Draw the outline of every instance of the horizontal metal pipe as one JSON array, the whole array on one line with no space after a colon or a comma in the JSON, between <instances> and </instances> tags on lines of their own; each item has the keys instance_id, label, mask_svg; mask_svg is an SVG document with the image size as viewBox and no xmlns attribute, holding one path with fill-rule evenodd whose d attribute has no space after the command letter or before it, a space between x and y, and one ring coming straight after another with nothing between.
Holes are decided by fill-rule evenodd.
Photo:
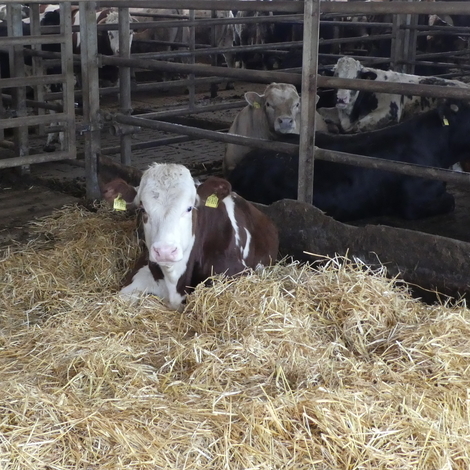
<instances>
[{"instance_id":1,"label":"horizontal metal pipe","mask_svg":"<svg viewBox=\"0 0 470 470\"><path fill-rule=\"evenodd\" d=\"M225 47L209 47L197 50L193 52L188 50L184 51L158 52L142 53L133 54L131 57L151 59L167 59L175 57L186 57L194 55L197 56L201 56L215 54L220 54L228 52L245 52L262 51L268 48L272 49L275 48L281 49L300 48L304 45L302 41L293 41L295 42L275 43L268 43L260 45L239 46Z\"/></svg>"},{"instance_id":2,"label":"horizontal metal pipe","mask_svg":"<svg viewBox=\"0 0 470 470\"><path fill-rule=\"evenodd\" d=\"M394 14L398 13L407 14L455 14L470 15L470 4L466 2L406 2L402 1L394 2L344 2L326 1L321 3L321 13L356 14ZM238 9L240 5L239 1L215 0L132 0L132 6L139 8L154 8L212 10L227 10ZM301 13L304 9L304 1L285 1L273 0L269 2L257 1L250 1L250 10L257 11L275 11L295 13ZM130 6L130 0L114 0L110 1L97 1L98 6L103 7Z\"/></svg>"},{"instance_id":3,"label":"horizontal metal pipe","mask_svg":"<svg viewBox=\"0 0 470 470\"><path fill-rule=\"evenodd\" d=\"M30 116L22 116L13 118L5 119L0 119L0 129L14 128L24 126L30 126L54 123L57 122L69 122L73 121L73 116L68 116L63 113L59 113L55 114L49 114Z\"/></svg>"},{"instance_id":4,"label":"horizontal metal pipe","mask_svg":"<svg viewBox=\"0 0 470 470\"><path fill-rule=\"evenodd\" d=\"M222 142L246 145L252 145L255 147L286 152L287 153L296 154L298 146L282 142L276 142L251 138L225 133L176 124L160 121L156 121L133 116L118 115L113 116L115 120L124 124L137 125L142 127L185 135L213 140Z\"/></svg>"},{"instance_id":5,"label":"horizontal metal pipe","mask_svg":"<svg viewBox=\"0 0 470 470\"><path fill-rule=\"evenodd\" d=\"M377 158L327 150L316 147L314 158L322 160L340 163L357 165L358 166L395 172L407 175L439 180L456 183L470 183L470 174L454 172L449 170L408 163L390 161ZM293 154L298 153L298 146L281 142L256 139L202 129L159 121L150 121L143 118L131 116L115 115L116 121L128 124L187 135L229 143L245 145Z\"/></svg>"},{"instance_id":6,"label":"horizontal metal pipe","mask_svg":"<svg viewBox=\"0 0 470 470\"><path fill-rule=\"evenodd\" d=\"M456 56L468 55L470 52L469 50L462 50L460 51L451 51L436 53L422 53L417 55L417 59L426 58L446 57L450 54Z\"/></svg>"},{"instance_id":7,"label":"horizontal metal pipe","mask_svg":"<svg viewBox=\"0 0 470 470\"><path fill-rule=\"evenodd\" d=\"M62 152L58 152L43 154L39 154L22 157L17 157L2 159L0 159L0 169L15 167L20 166L27 165L50 162L55 161L74 159L75 157L73 152L60 151Z\"/></svg>"},{"instance_id":8,"label":"horizontal metal pipe","mask_svg":"<svg viewBox=\"0 0 470 470\"><path fill-rule=\"evenodd\" d=\"M152 70L182 73L194 73L206 76L211 76L216 74L222 77L237 78L241 80L261 82L262 83L269 83L273 81L288 81L294 84L300 84L300 76L297 74L269 71L260 71L220 67L198 64L183 64L168 62L151 60L127 59L109 56L100 56L102 63L106 65L110 65L135 67Z\"/></svg>"},{"instance_id":9,"label":"horizontal metal pipe","mask_svg":"<svg viewBox=\"0 0 470 470\"><path fill-rule=\"evenodd\" d=\"M0 140L0 147L5 148L10 150L14 150L15 149L15 145L14 142L6 140Z\"/></svg>"},{"instance_id":10,"label":"horizontal metal pipe","mask_svg":"<svg viewBox=\"0 0 470 470\"><path fill-rule=\"evenodd\" d=\"M45 109L54 111L58 112L62 112L63 110L63 106L61 105L44 102L35 101L35 100L26 99L25 102L26 106L33 108ZM11 95L5 94L1 94L1 98L7 103L12 103L13 99Z\"/></svg>"},{"instance_id":11,"label":"horizontal metal pipe","mask_svg":"<svg viewBox=\"0 0 470 470\"><path fill-rule=\"evenodd\" d=\"M232 52L236 53L241 52L265 51L271 49L277 49L281 50L286 49L299 48L303 47L303 41L291 41L293 42L273 43L267 43L259 45L250 45L226 47L209 48L199 49L193 52L189 51L181 51L161 52L141 53L133 54L132 57L140 58L167 59L177 57L188 57L193 55L198 56L210 55L215 53L219 54L228 52ZM320 40L318 45L322 46L325 45L344 44L360 42L370 42L383 39L391 39L393 34L385 34L383 35L378 35L359 37L340 38L336 39ZM142 41L152 43L162 43L159 41Z\"/></svg>"},{"instance_id":12,"label":"horizontal metal pipe","mask_svg":"<svg viewBox=\"0 0 470 470\"><path fill-rule=\"evenodd\" d=\"M128 6L132 4L132 7L141 8L185 9L206 10L229 10L238 9L240 5L240 1L210 0L196 0L192 1L182 0L132 0L132 2L128 0L114 0L110 1L97 1L97 7L111 7ZM261 11L280 11L294 13L299 13L303 12L303 2L277 1L268 2L258 1L250 1L250 10Z\"/></svg>"},{"instance_id":13,"label":"horizontal metal pipe","mask_svg":"<svg viewBox=\"0 0 470 470\"><path fill-rule=\"evenodd\" d=\"M470 15L470 4L467 2L408 2L404 1L390 2L336 2L321 2L321 12L326 13L370 14L427 14Z\"/></svg>"},{"instance_id":14,"label":"horizontal metal pipe","mask_svg":"<svg viewBox=\"0 0 470 470\"><path fill-rule=\"evenodd\" d=\"M256 82L269 83L275 81L292 83L300 86L301 78L300 74L282 72L249 70L209 66L198 64L182 64L159 61L124 59L116 57L101 56L104 64L132 66L157 70L181 73L194 73L202 75L212 75L216 73L221 76ZM395 83L367 80L346 79L331 77L318 76L318 86L388 93L406 94L411 95L444 98L465 99L470 100L470 88L466 89L454 87L445 87L433 85L423 85L403 83Z\"/></svg>"},{"instance_id":15,"label":"horizontal metal pipe","mask_svg":"<svg viewBox=\"0 0 470 470\"><path fill-rule=\"evenodd\" d=\"M187 86L192 83L190 79L184 79L182 80L175 80L163 82L141 83L131 87L131 92L136 93L145 91L162 90ZM209 77L204 78L195 78L195 85L217 83L225 83L230 80L229 78ZM119 87L107 87L99 89L100 96L104 96L116 94L119 92ZM62 93L48 93L43 96L47 100L62 99ZM75 90L75 98L81 98L83 93L79 90Z\"/></svg>"},{"instance_id":16,"label":"horizontal metal pipe","mask_svg":"<svg viewBox=\"0 0 470 470\"><path fill-rule=\"evenodd\" d=\"M304 16L296 13L291 15L279 15L255 17L233 18L207 18L203 17L197 18L194 21L185 19L169 21L157 21L135 22L130 23L130 29L135 30L158 28L171 28L185 26L189 27L194 26L206 26L230 24L239 24L262 23L268 22L275 23L289 21L298 21L302 22ZM108 24L97 24L97 30L100 31L118 30L118 24L114 23ZM42 26L40 31L44 34L60 33L60 26ZM80 26L72 26L72 32L80 32ZM181 18L190 18L186 16ZM145 16L153 16L146 14Z\"/></svg>"},{"instance_id":17,"label":"horizontal metal pipe","mask_svg":"<svg viewBox=\"0 0 470 470\"><path fill-rule=\"evenodd\" d=\"M48 35L34 36L26 35L24 36L18 36L2 37L1 42L2 46L11 46L26 45L47 44L51 44L64 43L66 38L62 35Z\"/></svg>"},{"instance_id":18,"label":"horizontal metal pipe","mask_svg":"<svg viewBox=\"0 0 470 470\"><path fill-rule=\"evenodd\" d=\"M240 101L229 103L224 103L218 104L192 108L191 110L187 107L164 111L160 111L142 114L135 115L133 116L140 117L144 117L148 119L155 119L182 116L190 114L196 114L209 112L213 112L223 110L235 109L243 107L247 105L247 102L243 100L244 101Z\"/></svg>"},{"instance_id":19,"label":"horizontal metal pipe","mask_svg":"<svg viewBox=\"0 0 470 470\"><path fill-rule=\"evenodd\" d=\"M197 137L181 136L177 136L175 137L169 137L155 140L151 141L141 142L131 145L131 150L133 151L147 149L165 145L169 145L179 143L183 143L188 141L197 140ZM121 149L121 146L115 146L113 147L106 147L101 149L100 153L103 155L110 155L120 153Z\"/></svg>"},{"instance_id":20,"label":"horizontal metal pipe","mask_svg":"<svg viewBox=\"0 0 470 470\"><path fill-rule=\"evenodd\" d=\"M384 160L379 158L363 156L341 152L323 149L316 147L314 158L327 161L348 164L368 168L390 171L410 176L413 176L442 181L450 183L470 183L470 173L465 173L457 172L450 170L433 167L428 167L416 164Z\"/></svg>"},{"instance_id":21,"label":"horizontal metal pipe","mask_svg":"<svg viewBox=\"0 0 470 470\"><path fill-rule=\"evenodd\" d=\"M17 87L24 86L31 86L51 84L64 83L66 80L66 76L63 74L55 74L53 75L42 75L26 77L20 78L22 77L4 78L0 79L0 89L5 88Z\"/></svg>"}]
</instances>

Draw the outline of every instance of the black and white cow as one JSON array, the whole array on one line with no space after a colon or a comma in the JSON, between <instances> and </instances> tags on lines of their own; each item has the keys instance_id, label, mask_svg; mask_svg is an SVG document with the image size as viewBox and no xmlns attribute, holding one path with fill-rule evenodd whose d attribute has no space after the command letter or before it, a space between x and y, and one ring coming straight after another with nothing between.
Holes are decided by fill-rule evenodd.
<instances>
[{"instance_id":1,"label":"black and white cow","mask_svg":"<svg viewBox=\"0 0 470 470\"><path fill-rule=\"evenodd\" d=\"M454 198L447 190L444 182L415 177L379 170L317 160L315 161L313 204L337 220L344 221L384 215L393 215L408 219L416 219L449 212L454 209ZM352 135L336 135L317 133L315 144L320 148L379 158L442 168L448 168L468 154L470 147L470 105L452 103L416 116L405 122L376 131ZM285 198L297 199L298 157L276 152L257 150L247 155L228 177L234 191L251 201L266 204Z\"/></svg>"},{"instance_id":2,"label":"black and white cow","mask_svg":"<svg viewBox=\"0 0 470 470\"><path fill-rule=\"evenodd\" d=\"M121 290L121 294L133 296L140 293L152 293L162 298L174 309L180 308L187 292L214 274L236 275L247 269L270 264L275 261L278 253L278 239L277 230L271 220L243 198L232 192L230 183L222 178L211 177L199 185L195 184L188 169L182 165L155 163L143 173L139 186L135 188L117 176L101 186L104 198L111 202L120 194L129 203L135 204L140 212L147 250L146 257L132 277L132 281Z\"/></svg>"},{"instance_id":3,"label":"black and white cow","mask_svg":"<svg viewBox=\"0 0 470 470\"><path fill-rule=\"evenodd\" d=\"M436 107L440 101L434 98L343 89L337 89L336 108L320 108L318 111L324 118L337 124L340 130L345 133L353 133L369 131L382 128L386 126L400 122L418 113L424 112ZM360 62L349 56L345 56L339 59L334 68L334 76L339 78L373 80L382 81L459 87L468 88L468 84L455 80L449 80L436 77L427 77L377 69L363 66Z\"/></svg>"}]
</instances>

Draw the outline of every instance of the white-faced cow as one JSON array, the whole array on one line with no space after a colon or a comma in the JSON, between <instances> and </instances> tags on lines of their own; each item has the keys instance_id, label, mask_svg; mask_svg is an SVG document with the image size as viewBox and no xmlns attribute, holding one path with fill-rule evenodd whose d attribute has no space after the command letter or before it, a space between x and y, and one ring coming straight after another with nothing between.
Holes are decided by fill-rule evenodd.
<instances>
[{"instance_id":1,"label":"white-faced cow","mask_svg":"<svg viewBox=\"0 0 470 470\"><path fill-rule=\"evenodd\" d=\"M319 112L324 118L337 124L343 133L354 133L374 130L398 123L415 115L437 107L440 101L434 98L396 94L381 93L342 89L337 89L336 108L320 108ZM339 59L334 68L334 76L339 78L372 80L392 82L448 86L468 88L468 84L455 80L449 80L436 77L427 77L377 69L363 66L360 62L349 56L345 56Z\"/></svg>"},{"instance_id":2,"label":"white-faced cow","mask_svg":"<svg viewBox=\"0 0 470 470\"><path fill-rule=\"evenodd\" d=\"M417 219L450 212L454 209L454 197L447 190L444 182L380 170L360 167L320 160L315 160L313 195L313 204L337 220L346 221L370 217L391 215L409 219ZM470 106L462 102L453 102L414 117L402 123L379 130L351 135L337 135L317 133L315 143L319 148L389 160L441 168L447 168L466 157L470 146ZM234 191L251 201L266 204L282 199L297 199L298 156L263 150L256 150L245 157L228 177Z\"/></svg>"},{"instance_id":3,"label":"white-faced cow","mask_svg":"<svg viewBox=\"0 0 470 470\"><path fill-rule=\"evenodd\" d=\"M120 291L125 295L134 295L140 293L152 293L162 298L174 309L180 308L187 292L214 274L236 275L247 269L270 264L276 260L278 249L278 235L274 224L261 212L245 200L231 191L231 184L222 178L210 177L202 184L196 186L188 169L180 164L154 164L143 173L139 187L135 188L119 177L102 184L103 197L111 202L120 193L128 203L134 203L140 211L147 250L145 266L141 261L140 268L132 277L132 281Z\"/></svg>"},{"instance_id":4,"label":"white-faced cow","mask_svg":"<svg viewBox=\"0 0 470 470\"><path fill-rule=\"evenodd\" d=\"M301 107L299 95L294 85L282 83L272 83L267 86L262 95L252 91L244 93L248 105L240 111L229 129L229 133L247 137L272 140L277 140L282 134L300 134L300 113ZM223 163L224 169L224 174L228 175L248 152L252 149L248 146L233 144L227 144ZM317 114L316 130L328 131L324 120Z\"/></svg>"}]
</instances>

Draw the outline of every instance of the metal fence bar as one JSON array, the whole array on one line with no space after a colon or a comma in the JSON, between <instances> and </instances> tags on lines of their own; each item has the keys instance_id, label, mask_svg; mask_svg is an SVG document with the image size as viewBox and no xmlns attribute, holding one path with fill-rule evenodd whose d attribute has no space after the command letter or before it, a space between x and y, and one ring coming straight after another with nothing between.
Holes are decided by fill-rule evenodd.
<instances>
[{"instance_id":1,"label":"metal fence bar","mask_svg":"<svg viewBox=\"0 0 470 470\"><path fill-rule=\"evenodd\" d=\"M86 195L89 200L99 198L100 194L97 172L97 158L100 148L100 129L98 79L97 46L96 11L96 1L91 0L86 2L80 2L79 7L81 30L81 47L82 69L84 119L88 129L85 133L85 163L86 185Z\"/></svg>"},{"instance_id":2,"label":"metal fence bar","mask_svg":"<svg viewBox=\"0 0 470 470\"><path fill-rule=\"evenodd\" d=\"M440 180L451 183L470 183L470 174L432 167L400 162L384 160L379 158L369 157L323 149L315 147L315 159L347 164L382 170L391 171L417 177ZM114 117L117 122L147 128L218 141L222 142L231 143L292 154L297 154L299 146L283 142L250 138L226 133L159 121L154 121L139 117L118 115Z\"/></svg>"},{"instance_id":3,"label":"metal fence bar","mask_svg":"<svg viewBox=\"0 0 470 470\"><path fill-rule=\"evenodd\" d=\"M71 159L69 152L65 151L56 152L44 154L38 154L20 157L16 157L3 159L0 159L0 169L9 168L14 167L48 162L53 161L59 161L64 160Z\"/></svg>"},{"instance_id":4,"label":"metal fence bar","mask_svg":"<svg viewBox=\"0 0 470 470\"><path fill-rule=\"evenodd\" d=\"M119 67L119 90L120 112L126 115L130 115L132 112L131 87L131 67ZM129 39L130 33L129 8L119 8L119 49L120 57L126 58L130 58L130 44ZM121 163L127 165L131 165L131 147L132 135L123 134L120 138L120 145Z\"/></svg>"},{"instance_id":5,"label":"metal fence bar","mask_svg":"<svg viewBox=\"0 0 470 470\"><path fill-rule=\"evenodd\" d=\"M201 75L212 75L216 73L221 76L262 83L270 83L274 81L280 81L300 85L301 78L299 74L286 72L233 69L209 66L198 64L192 65L167 62L133 59L124 59L101 55L102 63L113 65L127 65L155 70L183 73L194 72ZM423 85L404 83L394 83L366 80L346 79L331 77L318 76L318 87L326 87L341 88L379 92L404 94L442 98L470 99L470 89L451 87L444 87L433 85Z\"/></svg>"},{"instance_id":6,"label":"metal fence bar","mask_svg":"<svg viewBox=\"0 0 470 470\"><path fill-rule=\"evenodd\" d=\"M303 57L302 80L302 101L300 127L298 193L298 200L312 204L313 198L315 131L315 123L317 87L318 61L318 53L320 22L320 0L305 0L304 5L304 40Z\"/></svg>"},{"instance_id":7,"label":"metal fence bar","mask_svg":"<svg viewBox=\"0 0 470 470\"><path fill-rule=\"evenodd\" d=\"M72 125L73 123L73 118L64 113L60 113L58 114L37 115L27 116L26 115L7 119L3 120L0 120L0 129L14 128L18 128L22 126L30 126L53 123L58 121L62 121L67 122Z\"/></svg>"}]
</instances>

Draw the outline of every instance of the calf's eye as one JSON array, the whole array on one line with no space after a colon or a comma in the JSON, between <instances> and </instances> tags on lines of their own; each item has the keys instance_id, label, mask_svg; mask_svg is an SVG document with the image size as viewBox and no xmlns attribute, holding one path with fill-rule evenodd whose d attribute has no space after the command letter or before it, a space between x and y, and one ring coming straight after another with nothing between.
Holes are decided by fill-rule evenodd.
<instances>
[{"instance_id":1,"label":"calf's eye","mask_svg":"<svg viewBox=\"0 0 470 470\"><path fill-rule=\"evenodd\" d=\"M192 211L193 207L191 206L189 206L186 210L188 213Z\"/></svg>"}]
</instances>

